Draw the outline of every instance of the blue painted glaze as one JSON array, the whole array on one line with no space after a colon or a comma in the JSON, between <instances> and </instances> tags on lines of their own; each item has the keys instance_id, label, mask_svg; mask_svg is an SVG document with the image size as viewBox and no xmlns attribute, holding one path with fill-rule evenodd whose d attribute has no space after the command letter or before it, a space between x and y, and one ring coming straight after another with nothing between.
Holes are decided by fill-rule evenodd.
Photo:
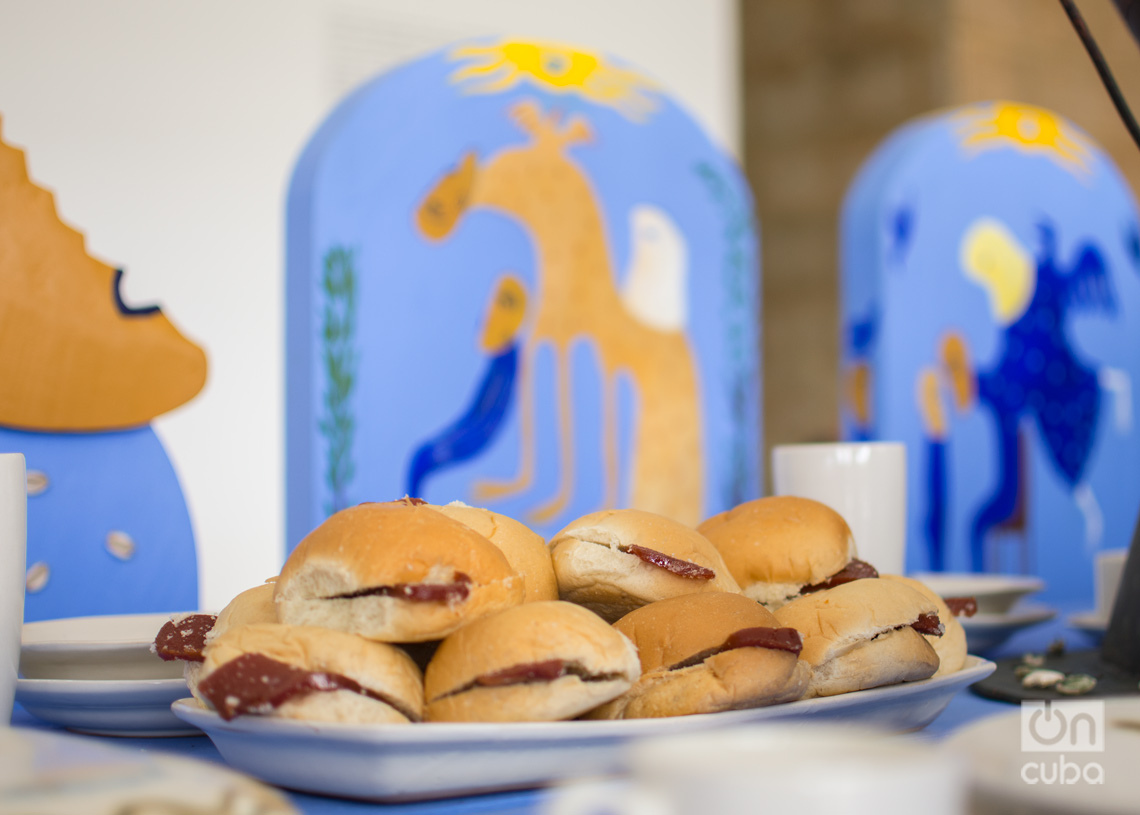
<instances>
[{"instance_id":1,"label":"blue painted glaze","mask_svg":"<svg viewBox=\"0 0 1140 815\"><path fill-rule=\"evenodd\" d=\"M1140 381L1140 282L1137 277L1137 209L1133 195L1110 160L1079 128L1050 112L1014 103L993 101L925 117L900 128L867 161L844 201L842 236L843 362L846 389L859 370L870 415L857 416L855 399L847 398L841 418L843 437L901 440L908 444L908 568L1030 572L1046 577L1049 598L1070 602L1092 597L1092 555L1099 549L1127 546L1140 501L1140 445L1132 391Z\"/></svg>"},{"instance_id":2,"label":"blue painted glaze","mask_svg":"<svg viewBox=\"0 0 1140 815\"><path fill-rule=\"evenodd\" d=\"M26 432L0 428L0 451L19 451L25 455L29 477L39 473L46 477L47 489L28 497L28 567L45 564L48 578L41 588L26 591L24 618L28 621L74 616L185 611L198 608L198 579L193 530L178 478L158 436L149 425L137 429L117 432L60 434Z\"/></svg>"}]
</instances>

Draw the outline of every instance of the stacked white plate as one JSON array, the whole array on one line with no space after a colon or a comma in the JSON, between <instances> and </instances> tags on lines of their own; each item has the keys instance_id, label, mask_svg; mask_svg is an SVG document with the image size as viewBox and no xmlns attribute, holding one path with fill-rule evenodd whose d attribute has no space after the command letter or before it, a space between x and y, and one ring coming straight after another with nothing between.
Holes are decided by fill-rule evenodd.
<instances>
[{"instance_id":1,"label":"stacked white plate","mask_svg":"<svg viewBox=\"0 0 1140 815\"><path fill-rule=\"evenodd\" d=\"M1057 610L1044 605L1028 602L1025 598L1044 589L1044 581L1038 577L1023 575L968 573L924 573L911 575L928 586L943 598L975 597L979 609L974 616L957 618L966 631L969 653L984 654L995 649L1021 630L1050 620L1056 616Z\"/></svg>"},{"instance_id":2,"label":"stacked white plate","mask_svg":"<svg viewBox=\"0 0 1140 815\"><path fill-rule=\"evenodd\" d=\"M200 731L171 714L170 703L189 694L179 662L165 662L150 651L156 634L171 614L149 614L75 618L26 623L22 631L20 669L15 698L31 716L81 732L121 736L169 736L195 734Z\"/></svg>"}]
</instances>

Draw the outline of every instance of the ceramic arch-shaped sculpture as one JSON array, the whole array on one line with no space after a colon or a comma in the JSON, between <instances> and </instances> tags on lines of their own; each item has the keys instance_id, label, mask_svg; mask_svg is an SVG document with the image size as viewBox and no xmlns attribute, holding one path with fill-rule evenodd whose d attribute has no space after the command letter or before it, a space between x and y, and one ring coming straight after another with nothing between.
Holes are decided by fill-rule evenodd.
<instances>
[{"instance_id":1,"label":"ceramic arch-shaped sculpture","mask_svg":"<svg viewBox=\"0 0 1140 815\"><path fill-rule=\"evenodd\" d=\"M748 193L736 166L660 88L636 71L603 56L562 46L518 41L480 41L452 47L375 78L344 101L313 136L295 170L289 196L287 308L288 535L291 546L330 512L347 504L412 494L435 503L458 499L512 515L549 534L573 517L607 506L636 506L692 522L759 492L758 293L757 248Z\"/></svg>"},{"instance_id":2,"label":"ceramic arch-shaped sculpture","mask_svg":"<svg viewBox=\"0 0 1140 815\"><path fill-rule=\"evenodd\" d=\"M919 119L890 137L865 164L847 196L843 214L844 432L847 437L904 440L909 446L909 569L1037 572L1046 579L1052 597L1067 601L1091 594L1092 552L1126 545L1140 499L1140 434L1135 426L1132 389L1140 379L1140 236L1135 199L1109 157L1073 124L1045 109L998 100Z\"/></svg>"}]
</instances>

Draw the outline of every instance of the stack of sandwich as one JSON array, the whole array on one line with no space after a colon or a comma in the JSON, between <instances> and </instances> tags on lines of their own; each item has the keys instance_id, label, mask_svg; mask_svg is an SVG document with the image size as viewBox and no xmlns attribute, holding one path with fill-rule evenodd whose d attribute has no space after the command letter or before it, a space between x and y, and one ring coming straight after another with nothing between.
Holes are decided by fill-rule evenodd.
<instances>
[{"instance_id":1,"label":"stack of sandwich","mask_svg":"<svg viewBox=\"0 0 1140 815\"><path fill-rule=\"evenodd\" d=\"M782 496L748 502L692 528L642 510L611 510L580 517L547 542L525 525L495 512L455 503L438 507L413 498L358 505L335 514L300 542L277 577L239 595L217 615L175 617L158 633L154 647L161 658L184 660L188 684L198 701L227 719L244 715L359 723L551 721L578 718L612 719L675 716L764 706L926 678L960 669L966 657L965 634L943 601L916 580L879 574L859 557L845 520L820 502Z\"/></svg>"}]
</instances>

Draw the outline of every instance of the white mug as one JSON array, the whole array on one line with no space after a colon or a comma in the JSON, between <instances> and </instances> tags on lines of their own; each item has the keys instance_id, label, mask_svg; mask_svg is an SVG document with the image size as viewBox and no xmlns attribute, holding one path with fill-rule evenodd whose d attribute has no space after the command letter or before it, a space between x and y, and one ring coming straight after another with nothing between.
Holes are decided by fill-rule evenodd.
<instances>
[{"instance_id":1,"label":"white mug","mask_svg":"<svg viewBox=\"0 0 1140 815\"><path fill-rule=\"evenodd\" d=\"M813 499L831 507L844 517L851 529L860 558L884 574L905 574L905 560L907 514L906 495L906 449L904 444L893 442L849 442L775 446L772 452L773 489L775 495L791 495Z\"/></svg>"},{"instance_id":2,"label":"white mug","mask_svg":"<svg viewBox=\"0 0 1140 815\"><path fill-rule=\"evenodd\" d=\"M568 786L556 791L540 815L738 815L742 813L793 813L797 815L907 815L962 815L966 812L967 774L961 758L918 738L889 734L863 727L817 723L769 724L758 726L728 728L633 742L628 754L629 776L627 782L600 781Z\"/></svg>"},{"instance_id":3,"label":"white mug","mask_svg":"<svg viewBox=\"0 0 1140 815\"><path fill-rule=\"evenodd\" d=\"M21 627L22 629L26 560L26 505L27 497L25 459L21 453L0 453L0 727L6 727L10 724L19 660Z\"/></svg>"}]
</instances>

